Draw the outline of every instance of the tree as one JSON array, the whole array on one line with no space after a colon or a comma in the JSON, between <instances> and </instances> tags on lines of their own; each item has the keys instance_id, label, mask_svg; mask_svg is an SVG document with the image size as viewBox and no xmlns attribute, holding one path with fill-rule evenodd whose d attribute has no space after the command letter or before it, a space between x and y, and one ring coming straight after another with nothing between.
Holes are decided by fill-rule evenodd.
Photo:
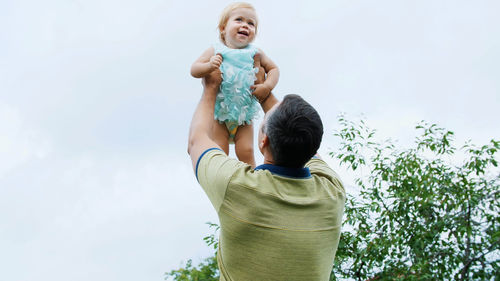
<instances>
[{"instance_id":1,"label":"tree","mask_svg":"<svg viewBox=\"0 0 500 281\"><path fill-rule=\"evenodd\" d=\"M341 128L335 134L341 146L330 154L355 173L359 194L348 194L343 225L343 230L332 274L331 280L349 279L366 280L499 280L500 240L499 224L500 196L500 176L498 172L496 156L500 145L498 141L493 140L486 145L478 147L468 142L457 150L453 144L453 132L422 122L416 128L419 134L412 147L405 149L398 148L389 140L380 143L375 141L375 131L370 129L363 120L356 122L349 121L340 115L339 120ZM458 164L461 155L465 159Z\"/></svg>"},{"instance_id":2,"label":"tree","mask_svg":"<svg viewBox=\"0 0 500 281\"><path fill-rule=\"evenodd\" d=\"M164 275L166 275L165 279L169 279L169 277L172 277L174 281L219 281L219 271L217 261L217 255L218 241L217 234L220 227L216 224L208 222L209 227L214 229L213 233L203 238L203 239L207 245L212 247L215 251L214 255L203 260L201 263L194 267L192 265L192 261L190 258L186 263L186 267L175 270L172 270Z\"/></svg>"}]
</instances>

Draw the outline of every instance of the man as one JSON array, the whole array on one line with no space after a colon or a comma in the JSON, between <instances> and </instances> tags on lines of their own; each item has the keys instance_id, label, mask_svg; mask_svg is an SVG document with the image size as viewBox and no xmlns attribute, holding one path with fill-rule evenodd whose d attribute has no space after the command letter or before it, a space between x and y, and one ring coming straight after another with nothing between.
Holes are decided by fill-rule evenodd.
<instances>
[{"instance_id":1,"label":"man","mask_svg":"<svg viewBox=\"0 0 500 281\"><path fill-rule=\"evenodd\" d=\"M258 146L264 157L264 164L253 169L249 165L227 156L211 138L215 98L221 81L220 74L215 72L204 78L204 93L192 119L188 149L196 176L218 214L221 228L217 258L220 271L220 280L248 281L253 280L265 281L280 280L327 281L329 277L338 245L345 198L345 191L336 173L315 155L320 144L323 132L321 120L315 109L297 95L287 95L281 103L272 95L258 98L265 113L264 119L259 129ZM257 55L255 64L259 67L259 60ZM261 71L258 82L262 82Z\"/></svg>"}]
</instances>

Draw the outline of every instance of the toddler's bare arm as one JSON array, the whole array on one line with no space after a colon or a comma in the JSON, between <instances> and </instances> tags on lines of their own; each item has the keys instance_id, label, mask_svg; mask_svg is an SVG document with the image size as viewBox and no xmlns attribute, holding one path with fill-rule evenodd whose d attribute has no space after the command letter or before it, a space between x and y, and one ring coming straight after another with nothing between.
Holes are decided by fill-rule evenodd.
<instances>
[{"instance_id":1,"label":"toddler's bare arm","mask_svg":"<svg viewBox=\"0 0 500 281\"><path fill-rule=\"evenodd\" d=\"M266 79L264 83L263 84L267 86L270 90L271 91L274 89L278 82L279 78L279 69L275 63L261 50L259 50L261 67L262 66L265 70L266 74Z\"/></svg>"},{"instance_id":2,"label":"toddler's bare arm","mask_svg":"<svg viewBox=\"0 0 500 281\"><path fill-rule=\"evenodd\" d=\"M250 88L255 89L253 94L257 97L264 96L268 96L270 92L274 89L279 79L279 70L275 63L261 50L259 50L258 54L253 58L257 57L259 58L261 67L263 67L267 75L266 76L265 82L261 83L256 82L256 84Z\"/></svg>"},{"instance_id":3,"label":"toddler's bare arm","mask_svg":"<svg viewBox=\"0 0 500 281\"><path fill-rule=\"evenodd\" d=\"M273 106L279 102L279 101L270 91L266 93L255 91L254 90L253 94L259 101L264 112L267 113ZM251 88L256 89L258 85L263 85L266 80L265 69L261 65L261 54L256 54L254 58L254 67L258 68L259 72L256 75L257 81L256 79L255 85Z\"/></svg>"},{"instance_id":4,"label":"toddler's bare arm","mask_svg":"<svg viewBox=\"0 0 500 281\"><path fill-rule=\"evenodd\" d=\"M196 78L202 78L206 76L216 69L218 69L222 62L222 56L219 54L214 55L214 51L213 47L210 47L194 62L191 68L191 75Z\"/></svg>"}]
</instances>

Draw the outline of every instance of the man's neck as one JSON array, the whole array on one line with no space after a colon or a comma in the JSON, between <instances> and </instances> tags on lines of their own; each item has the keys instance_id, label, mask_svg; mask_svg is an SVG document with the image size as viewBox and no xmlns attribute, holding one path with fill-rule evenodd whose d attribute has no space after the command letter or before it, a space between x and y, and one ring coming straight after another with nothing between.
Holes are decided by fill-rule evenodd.
<instances>
[{"instance_id":1,"label":"man's neck","mask_svg":"<svg viewBox=\"0 0 500 281\"><path fill-rule=\"evenodd\" d=\"M274 165L274 160L270 151L269 150L265 150L263 153L264 158L263 163L264 164L269 164Z\"/></svg>"},{"instance_id":2,"label":"man's neck","mask_svg":"<svg viewBox=\"0 0 500 281\"><path fill-rule=\"evenodd\" d=\"M264 159L263 164L269 164L274 165L274 161Z\"/></svg>"}]
</instances>

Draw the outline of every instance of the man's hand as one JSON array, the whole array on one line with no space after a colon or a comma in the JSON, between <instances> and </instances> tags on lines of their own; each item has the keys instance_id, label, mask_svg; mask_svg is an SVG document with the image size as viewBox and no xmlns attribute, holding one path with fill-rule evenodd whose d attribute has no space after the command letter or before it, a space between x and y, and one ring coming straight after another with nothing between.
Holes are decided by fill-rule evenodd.
<instances>
[{"instance_id":1,"label":"man's hand","mask_svg":"<svg viewBox=\"0 0 500 281\"><path fill-rule=\"evenodd\" d=\"M269 95L271 91L271 90L267 85L263 83L264 84L258 84L251 86L251 90L252 88L254 90L252 94L258 99L261 104Z\"/></svg>"},{"instance_id":2,"label":"man's hand","mask_svg":"<svg viewBox=\"0 0 500 281\"><path fill-rule=\"evenodd\" d=\"M216 93L218 90L220 85L222 81L222 74L218 68L211 72L202 79L202 83L204 87L205 90L209 90L210 92L217 89Z\"/></svg>"}]
</instances>

